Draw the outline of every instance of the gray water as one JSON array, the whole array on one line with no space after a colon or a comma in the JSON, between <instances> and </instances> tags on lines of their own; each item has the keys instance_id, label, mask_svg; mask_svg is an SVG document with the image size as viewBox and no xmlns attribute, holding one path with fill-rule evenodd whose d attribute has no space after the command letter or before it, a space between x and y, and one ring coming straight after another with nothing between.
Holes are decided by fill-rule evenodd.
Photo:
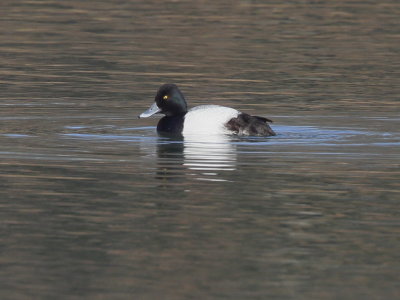
<instances>
[{"instance_id":1,"label":"gray water","mask_svg":"<svg viewBox=\"0 0 400 300\"><path fill-rule=\"evenodd\" d=\"M398 1L198 1L2 1L0 25L0 200L0 299L398 299L400 295L400 218L398 209L400 196L400 97L400 5ZM277 137L261 138L217 136L176 139L156 136L157 118L137 120L137 116L150 105L159 86L166 82L177 83L192 106L203 104L221 104L273 119Z\"/></svg>"}]
</instances>

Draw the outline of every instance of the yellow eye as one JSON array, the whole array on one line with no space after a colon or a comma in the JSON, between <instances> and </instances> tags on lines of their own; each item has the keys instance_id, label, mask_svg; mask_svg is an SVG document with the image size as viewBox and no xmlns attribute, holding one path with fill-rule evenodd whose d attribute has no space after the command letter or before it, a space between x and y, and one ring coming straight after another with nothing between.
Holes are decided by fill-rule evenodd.
<instances>
[{"instance_id":1,"label":"yellow eye","mask_svg":"<svg viewBox=\"0 0 400 300\"><path fill-rule=\"evenodd\" d=\"M165 100L167 100L169 98L168 95L164 95L163 98Z\"/></svg>"}]
</instances>

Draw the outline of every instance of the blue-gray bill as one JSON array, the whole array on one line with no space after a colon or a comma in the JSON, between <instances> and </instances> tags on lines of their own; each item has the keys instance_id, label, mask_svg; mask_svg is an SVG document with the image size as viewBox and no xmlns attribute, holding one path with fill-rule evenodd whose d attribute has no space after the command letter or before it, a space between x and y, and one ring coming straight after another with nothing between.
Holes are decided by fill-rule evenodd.
<instances>
[{"instance_id":1,"label":"blue-gray bill","mask_svg":"<svg viewBox=\"0 0 400 300\"><path fill-rule=\"evenodd\" d=\"M156 105L158 104L154 103L153 104L149 109L142 113L137 117L142 118L146 118L151 116L155 114L160 112L162 110Z\"/></svg>"}]
</instances>

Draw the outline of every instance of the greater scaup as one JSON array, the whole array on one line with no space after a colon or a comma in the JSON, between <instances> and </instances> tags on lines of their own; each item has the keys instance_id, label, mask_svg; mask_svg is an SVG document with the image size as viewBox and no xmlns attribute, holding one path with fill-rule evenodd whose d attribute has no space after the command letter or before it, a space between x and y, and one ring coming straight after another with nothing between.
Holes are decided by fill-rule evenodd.
<instances>
[{"instance_id":1,"label":"greater scaup","mask_svg":"<svg viewBox=\"0 0 400 300\"><path fill-rule=\"evenodd\" d=\"M267 123L272 121L264 117L254 116L238 111L232 108L216 105L201 105L188 110L184 96L175 84L164 84L159 89L155 97L155 103L146 111L140 114L139 118L144 118L152 116L153 114L160 113L165 115L159 122L156 130L160 133L181 134L185 136L191 134L229 134L257 136L272 136L276 135Z\"/></svg>"}]
</instances>

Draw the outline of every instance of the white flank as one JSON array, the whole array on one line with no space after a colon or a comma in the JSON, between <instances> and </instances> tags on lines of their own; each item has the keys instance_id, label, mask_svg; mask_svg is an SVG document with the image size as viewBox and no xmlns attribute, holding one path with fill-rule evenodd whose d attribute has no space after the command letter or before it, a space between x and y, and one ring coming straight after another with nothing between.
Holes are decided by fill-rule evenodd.
<instances>
[{"instance_id":1,"label":"white flank","mask_svg":"<svg viewBox=\"0 0 400 300\"><path fill-rule=\"evenodd\" d=\"M231 119L237 117L240 112L232 108L216 105L201 105L203 106L198 106L191 109L188 112L185 116L183 132L182 133L183 135L200 134L225 134L229 133L225 126L226 123Z\"/></svg>"}]
</instances>

